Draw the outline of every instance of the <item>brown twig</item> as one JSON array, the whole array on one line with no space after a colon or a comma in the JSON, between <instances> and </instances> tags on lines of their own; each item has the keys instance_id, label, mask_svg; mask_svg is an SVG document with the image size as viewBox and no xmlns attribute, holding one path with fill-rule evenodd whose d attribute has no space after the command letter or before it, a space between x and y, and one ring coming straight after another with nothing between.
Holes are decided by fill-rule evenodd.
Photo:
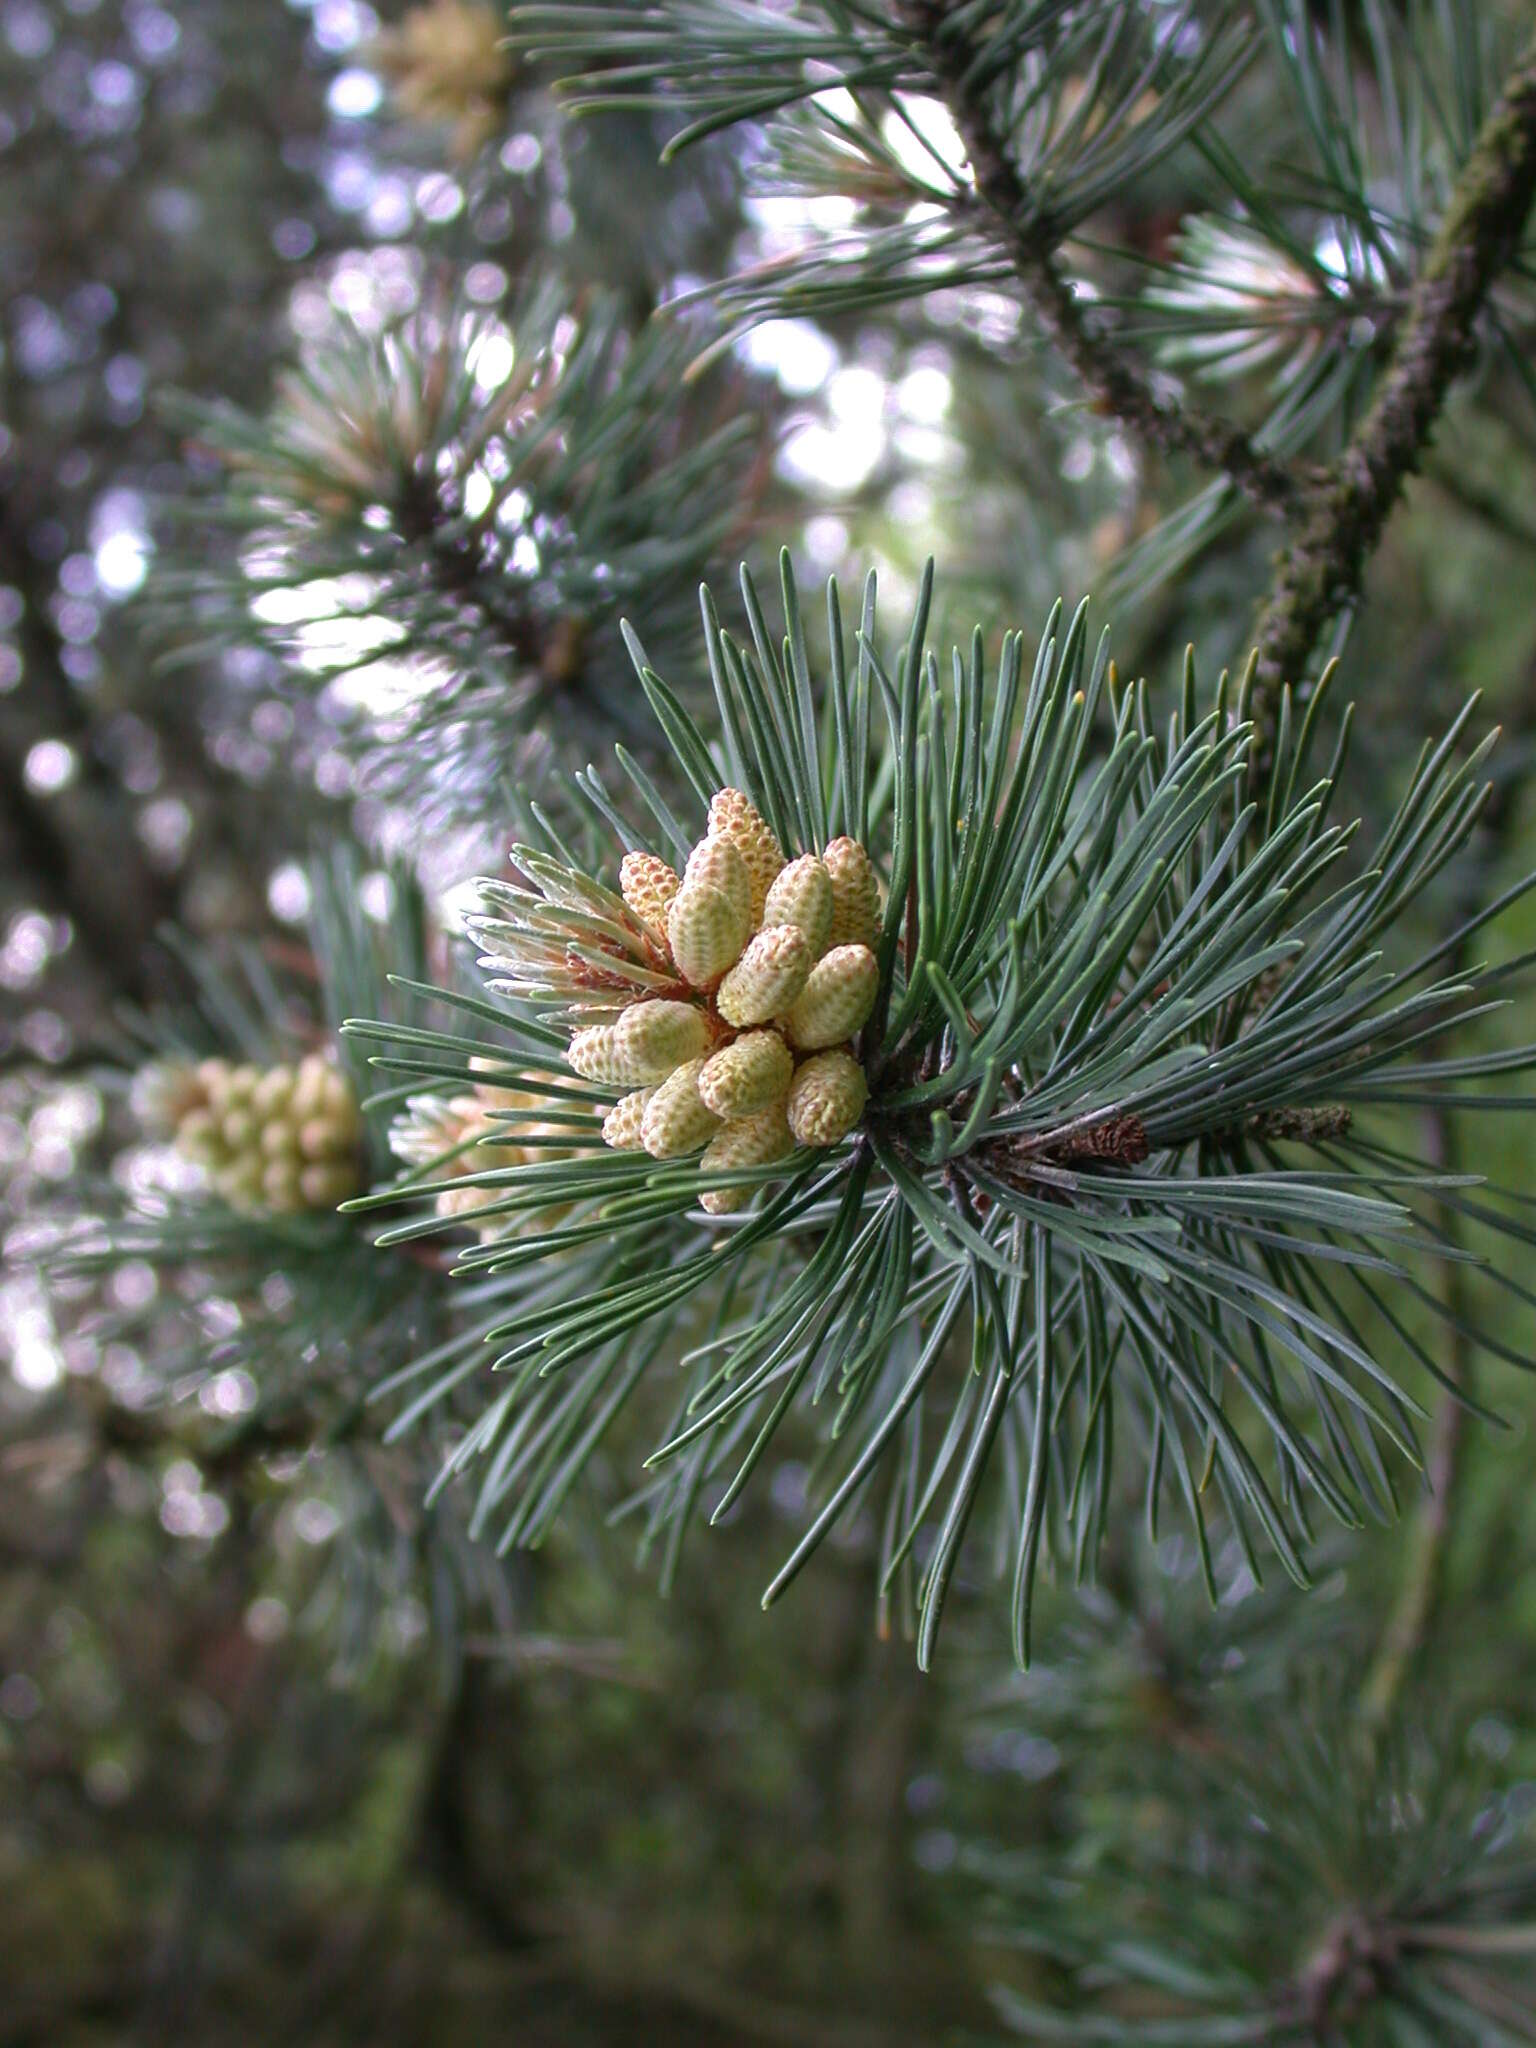
<instances>
[{"instance_id":1,"label":"brown twig","mask_svg":"<svg viewBox=\"0 0 1536 2048\"><path fill-rule=\"evenodd\" d=\"M1474 1365L1473 1346L1464 1333L1465 1267L1453 1258L1442 1263L1442 1304L1458 1321L1450 1325L1445 1367L1450 1384L1443 1393L1435 1417L1425 1464L1425 1489L1412 1527L1405 1573L1361 1692L1361 1722L1368 1741L1380 1735L1428 1642L1443 1591L1447 1550L1469 1414L1462 1395L1470 1392ZM1496 786L1481 816L1485 848L1461 911L1463 921L1473 915L1480 904L1482 881L1492 868L1515 820L1517 789L1508 779ZM1437 1106L1428 1116L1430 1143L1437 1168L1452 1175L1462 1167L1456 1125L1447 1110ZM1522 696L1509 712L1509 724L1522 737L1536 728L1536 669L1531 670ZM1464 937L1449 957L1447 973L1458 977L1468 965L1468 943ZM1440 1228L1453 1245L1459 1240L1459 1219L1453 1210L1442 1206Z\"/></svg>"},{"instance_id":2,"label":"brown twig","mask_svg":"<svg viewBox=\"0 0 1536 2048\"><path fill-rule=\"evenodd\" d=\"M1296 682L1329 620L1359 592L1366 564L1411 473L1417 468L1452 384L1472 356L1476 323L1495 280L1514 256L1536 196L1536 41L1534 36L1517 61L1456 180L1446 211L1412 293L1392 356L1363 418L1343 453L1307 493L1301 523L1278 559L1275 577L1259 623L1255 716L1262 732L1273 722L1282 686Z\"/></svg>"},{"instance_id":3,"label":"brown twig","mask_svg":"<svg viewBox=\"0 0 1536 2048\"><path fill-rule=\"evenodd\" d=\"M1371 405L1340 457L1326 468L1304 475L1266 453L1232 423L1160 392L1144 365L1118 344L1077 293L1058 256L1059 236L1045 211L1034 203L977 80L976 47L949 0L898 0L897 14L936 83L967 151L974 179L974 204L1009 260L1039 322L1099 407L1164 455L1184 455L1223 475L1255 505L1284 519L1289 530L1257 628L1258 664L1253 707L1261 759L1269 751L1283 685L1297 682L1328 622L1359 593L1366 566L1411 473L1418 467L1452 385L1473 354L1476 326L1493 284L1515 255L1536 195L1536 37L1522 51L1455 181L1442 221L1408 299L1393 350Z\"/></svg>"},{"instance_id":4,"label":"brown twig","mask_svg":"<svg viewBox=\"0 0 1536 2048\"><path fill-rule=\"evenodd\" d=\"M898 14L934 77L970 159L977 199L987 215L990 233L1007 255L1039 323L1098 404L1160 453L1190 457L1225 476L1252 502L1270 514L1287 512L1297 500L1298 481L1286 465L1263 451L1236 425L1159 390L1140 362L1123 350L1086 308L1060 262L1053 225L1034 203L993 122L983 91L973 81L975 46L953 17L950 0L899 0Z\"/></svg>"}]
</instances>

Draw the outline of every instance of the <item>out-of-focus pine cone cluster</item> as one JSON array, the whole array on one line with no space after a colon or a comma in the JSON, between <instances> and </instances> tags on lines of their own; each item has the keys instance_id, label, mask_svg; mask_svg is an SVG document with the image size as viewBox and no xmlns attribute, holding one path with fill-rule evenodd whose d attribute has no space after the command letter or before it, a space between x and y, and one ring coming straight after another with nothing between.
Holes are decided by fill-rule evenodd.
<instances>
[{"instance_id":1,"label":"out-of-focus pine cone cluster","mask_svg":"<svg viewBox=\"0 0 1536 2048\"><path fill-rule=\"evenodd\" d=\"M213 1058L197 1062L156 1062L140 1070L134 1081L131 1103L146 1134L171 1142L179 1153L202 1169L211 1190L232 1207L247 1213L292 1214L308 1210L329 1210L360 1191L364 1183L363 1131L356 1093L349 1078L325 1052L311 1052L293 1064L258 1065Z\"/></svg>"},{"instance_id":2,"label":"out-of-focus pine cone cluster","mask_svg":"<svg viewBox=\"0 0 1536 2048\"><path fill-rule=\"evenodd\" d=\"M526 1001L560 1006L573 1029L568 1058L578 1075L621 1093L602 1125L606 1144L667 1159L699 1152L705 1172L769 1164L800 1146L835 1146L857 1126L867 1101L866 1077L850 1043L874 1009L880 976L873 947L881 918L879 882L864 846L847 836L791 861L748 796L728 787L710 801L707 836L692 849L681 875L653 853L632 850L622 861L617 895L570 868L521 848L514 856L531 886L483 885L488 914L471 921L499 989ZM704 1192L701 1206L717 1216L744 1207L752 1190L732 1187Z\"/></svg>"},{"instance_id":3,"label":"out-of-focus pine cone cluster","mask_svg":"<svg viewBox=\"0 0 1536 2048\"><path fill-rule=\"evenodd\" d=\"M379 32L368 52L391 85L397 108L406 119L449 130L449 146L458 162L468 162L501 127L512 82L512 58L504 46L507 25L495 9L476 0L432 0L411 9L396 28Z\"/></svg>"},{"instance_id":4,"label":"out-of-focus pine cone cluster","mask_svg":"<svg viewBox=\"0 0 1536 2048\"><path fill-rule=\"evenodd\" d=\"M428 0L407 12L398 25L375 36L369 50L373 62L389 79L396 108L408 119L447 130L452 155L461 162L473 158L502 125L513 76L512 58L504 46L506 24L495 9L476 0Z\"/></svg>"}]
</instances>

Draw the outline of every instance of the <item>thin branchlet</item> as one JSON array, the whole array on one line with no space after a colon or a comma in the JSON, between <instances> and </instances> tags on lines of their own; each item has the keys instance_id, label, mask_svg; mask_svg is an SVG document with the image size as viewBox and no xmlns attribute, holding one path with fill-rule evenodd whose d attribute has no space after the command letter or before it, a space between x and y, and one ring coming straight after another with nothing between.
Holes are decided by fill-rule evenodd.
<instances>
[{"instance_id":1,"label":"thin branchlet","mask_svg":"<svg viewBox=\"0 0 1536 2048\"><path fill-rule=\"evenodd\" d=\"M1257 632L1256 720L1265 733L1273 725L1282 686L1297 682L1328 620L1359 593L1366 566L1411 473L1417 468L1452 385L1473 355L1476 325L1492 286L1515 255L1536 195L1536 41L1534 36L1517 60L1456 181L1445 215L1411 295L1393 354L1368 410L1341 456L1308 492L1299 527L1281 554Z\"/></svg>"},{"instance_id":2,"label":"thin branchlet","mask_svg":"<svg viewBox=\"0 0 1536 2048\"><path fill-rule=\"evenodd\" d=\"M1032 206L1022 178L994 124L984 93L974 85L977 51L946 0L899 0L898 17L920 48L970 158L976 194L993 238L1005 249L1038 322L1099 405L1161 454L1188 457L1225 476L1252 502L1270 514L1287 513L1296 501L1299 484L1287 466L1257 447L1239 427L1160 390L1141 365L1121 348L1085 308L1061 263L1048 217Z\"/></svg>"}]
</instances>

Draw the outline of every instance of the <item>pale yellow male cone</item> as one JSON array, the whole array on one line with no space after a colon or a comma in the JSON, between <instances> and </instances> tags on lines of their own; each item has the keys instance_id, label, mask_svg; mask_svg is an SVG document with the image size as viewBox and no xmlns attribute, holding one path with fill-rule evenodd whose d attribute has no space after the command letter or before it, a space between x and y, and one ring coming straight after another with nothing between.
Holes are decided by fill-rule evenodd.
<instances>
[{"instance_id":1,"label":"pale yellow male cone","mask_svg":"<svg viewBox=\"0 0 1536 2048\"><path fill-rule=\"evenodd\" d=\"M862 1066L847 1051L836 1049L814 1054L796 1069L786 1101L786 1118L797 1144L823 1148L837 1144L856 1127L868 1099L868 1086Z\"/></svg>"},{"instance_id":2,"label":"pale yellow male cone","mask_svg":"<svg viewBox=\"0 0 1536 2048\"><path fill-rule=\"evenodd\" d=\"M588 1080L608 1086L630 1085L644 1078L631 1072L627 1061L617 1045L617 1030L615 1025L595 1025L573 1033L567 1053L568 1062L575 1073Z\"/></svg>"},{"instance_id":3,"label":"pale yellow male cone","mask_svg":"<svg viewBox=\"0 0 1536 2048\"><path fill-rule=\"evenodd\" d=\"M766 927L749 942L740 959L723 978L717 994L717 1006L724 1021L738 1029L766 1022L786 1011L803 990L814 963L814 954L803 930L793 923Z\"/></svg>"},{"instance_id":4,"label":"pale yellow male cone","mask_svg":"<svg viewBox=\"0 0 1536 2048\"><path fill-rule=\"evenodd\" d=\"M718 888L687 880L668 910L668 934L674 961L679 973L695 988L710 989L738 958L748 935L748 913Z\"/></svg>"},{"instance_id":5,"label":"pale yellow male cone","mask_svg":"<svg viewBox=\"0 0 1536 2048\"><path fill-rule=\"evenodd\" d=\"M694 1151L707 1142L720 1127L720 1119L704 1104L699 1091L699 1077L707 1061L698 1057L677 1068L652 1094L642 1119L641 1142L651 1156L658 1159L678 1157Z\"/></svg>"},{"instance_id":6,"label":"pale yellow male cone","mask_svg":"<svg viewBox=\"0 0 1536 2048\"><path fill-rule=\"evenodd\" d=\"M632 851L625 854L620 869L620 890L626 904L662 941L666 940L668 910L681 885L679 875L664 861L647 851Z\"/></svg>"},{"instance_id":7,"label":"pale yellow male cone","mask_svg":"<svg viewBox=\"0 0 1536 2048\"><path fill-rule=\"evenodd\" d=\"M762 917L763 926L795 925L805 933L813 960L819 957L829 944L834 912L834 896L830 873L823 862L814 855L806 854L786 865L771 884L765 899Z\"/></svg>"},{"instance_id":8,"label":"pale yellow male cone","mask_svg":"<svg viewBox=\"0 0 1536 2048\"><path fill-rule=\"evenodd\" d=\"M745 861L733 842L724 838L705 838L694 847L685 866L683 885L696 884L716 889L725 895L741 916L745 929L750 930L754 922L752 885Z\"/></svg>"},{"instance_id":9,"label":"pale yellow male cone","mask_svg":"<svg viewBox=\"0 0 1536 2048\"><path fill-rule=\"evenodd\" d=\"M751 918L754 925L761 922L766 892L784 863L784 856L776 837L751 800L740 790L729 788L718 791L709 803L708 836L730 840L745 861L751 884Z\"/></svg>"},{"instance_id":10,"label":"pale yellow male cone","mask_svg":"<svg viewBox=\"0 0 1536 2048\"><path fill-rule=\"evenodd\" d=\"M831 841L822 859L832 882L833 910L827 941L829 948L859 943L872 948L878 935L880 918L879 887L873 864L860 841L844 836Z\"/></svg>"},{"instance_id":11,"label":"pale yellow male cone","mask_svg":"<svg viewBox=\"0 0 1536 2048\"><path fill-rule=\"evenodd\" d=\"M297 1069L288 1065L279 1065L265 1071L253 1090L251 1100L255 1112L265 1119L281 1114L291 1106L298 1079Z\"/></svg>"},{"instance_id":12,"label":"pale yellow male cone","mask_svg":"<svg viewBox=\"0 0 1536 2048\"><path fill-rule=\"evenodd\" d=\"M641 1150L643 1118L646 1108L656 1092L655 1088L642 1088L626 1095L609 1111L602 1124L602 1136L605 1143L614 1150Z\"/></svg>"},{"instance_id":13,"label":"pale yellow male cone","mask_svg":"<svg viewBox=\"0 0 1536 2048\"><path fill-rule=\"evenodd\" d=\"M739 1120L756 1114L783 1100L793 1075L793 1056L778 1034L770 1030L751 1031L710 1056L699 1077L699 1092L707 1107L722 1120Z\"/></svg>"},{"instance_id":14,"label":"pale yellow male cone","mask_svg":"<svg viewBox=\"0 0 1536 2048\"><path fill-rule=\"evenodd\" d=\"M752 1117L725 1124L706 1147L700 1163L701 1173L765 1164L787 1157L795 1145L781 1104L776 1104ZM746 1206L756 1191L751 1187L730 1187L705 1192L700 1196L701 1207L711 1215L731 1214Z\"/></svg>"},{"instance_id":15,"label":"pale yellow male cone","mask_svg":"<svg viewBox=\"0 0 1536 2048\"><path fill-rule=\"evenodd\" d=\"M703 1013L687 1003L651 1000L631 1005L616 1024L591 1026L573 1034L568 1053L569 1064L581 1077L609 1086L634 1087L663 1080L679 1064L704 1052L710 1034Z\"/></svg>"},{"instance_id":16,"label":"pale yellow male cone","mask_svg":"<svg viewBox=\"0 0 1536 2048\"><path fill-rule=\"evenodd\" d=\"M814 966L801 993L788 1012L786 1021L790 1041L801 1050L815 1050L836 1045L852 1036L868 1018L875 1004L879 977L875 956L866 944L848 944L833 948Z\"/></svg>"},{"instance_id":17,"label":"pale yellow male cone","mask_svg":"<svg viewBox=\"0 0 1536 2048\"><path fill-rule=\"evenodd\" d=\"M613 1029L617 1047L639 1083L660 1083L678 1066L706 1052L710 1038L709 1025L702 1011L690 1004L676 1001L643 1001L628 1008Z\"/></svg>"}]
</instances>

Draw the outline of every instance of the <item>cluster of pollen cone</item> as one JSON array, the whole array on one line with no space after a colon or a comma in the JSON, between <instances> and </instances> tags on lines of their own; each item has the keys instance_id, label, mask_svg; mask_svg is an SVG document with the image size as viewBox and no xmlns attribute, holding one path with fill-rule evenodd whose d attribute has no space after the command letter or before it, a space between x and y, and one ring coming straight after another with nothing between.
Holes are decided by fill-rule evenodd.
<instances>
[{"instance_id":1,"label":"cluster of pollen cone","mask_svg":"<svg viewBox=\"0 0 1536 2048\"><path fill-rule=\"evenodd\" d=\"M213 1058L197 1062L157 1062L141 1070L135 1079L131 1103L148 1134L171 1141L177 1151L201 1168L211 1189L232 1207L249 1213L329 1210L360 1191L363 1183L361 1119L353 1084L325 1053L313 1052L292 1064L261 1066Z\"/></svg>"},{"instance_id":2,"label":"cluster of pollen cone","mask_svg":"<svg viewBox=\"0 0 1536 2048\"><path fill-rule=\"evenodd\" d=\"M799 1146L834 1146L856 1127L868 1099L865 1075L849 1044L872 1012L877 992L878 881L865 848L850 837L788 861L767 823L743 792L723 788L711 800L707 835L691 852L681 875L655 855L637 850L624 856L617 895L560 864L521 848L513 856L533 886L485 885L488 914L473 923L488 965L505 976L493 985L526 1001L561 1004L574 1029L567 1057L576 1074L622 1093L601 1127L606 1144L668 1160L700 1152L705 1172L769 1164ZM704 1210L719 1215L744 1207L752 1190L730 1186L701 1195Z\"/></svg>"},{"instance_id":3,"label":"cluster of pollen cone","mask_svg":"<svg viewBox=\"0 0 1536 2048\"><path fill-rule=\"evenodd\" d=\"M440 1218L473 1223L478 1212L497 1201L501 1191L495 1186L467 1185L466 1177L539 1161L542 1153L524 1141L553 1133L564 1135L561 1126L538 1119L543 1098L517 1088L477 1080L468 1092L449 1097L411 1097L405 1114L396 1119L390 1130L390 1149L403 1163L415 1167L430 1167L447 1176L446 1184L437 1185L433 1207Z\"/></svg>"}]
</instances>

